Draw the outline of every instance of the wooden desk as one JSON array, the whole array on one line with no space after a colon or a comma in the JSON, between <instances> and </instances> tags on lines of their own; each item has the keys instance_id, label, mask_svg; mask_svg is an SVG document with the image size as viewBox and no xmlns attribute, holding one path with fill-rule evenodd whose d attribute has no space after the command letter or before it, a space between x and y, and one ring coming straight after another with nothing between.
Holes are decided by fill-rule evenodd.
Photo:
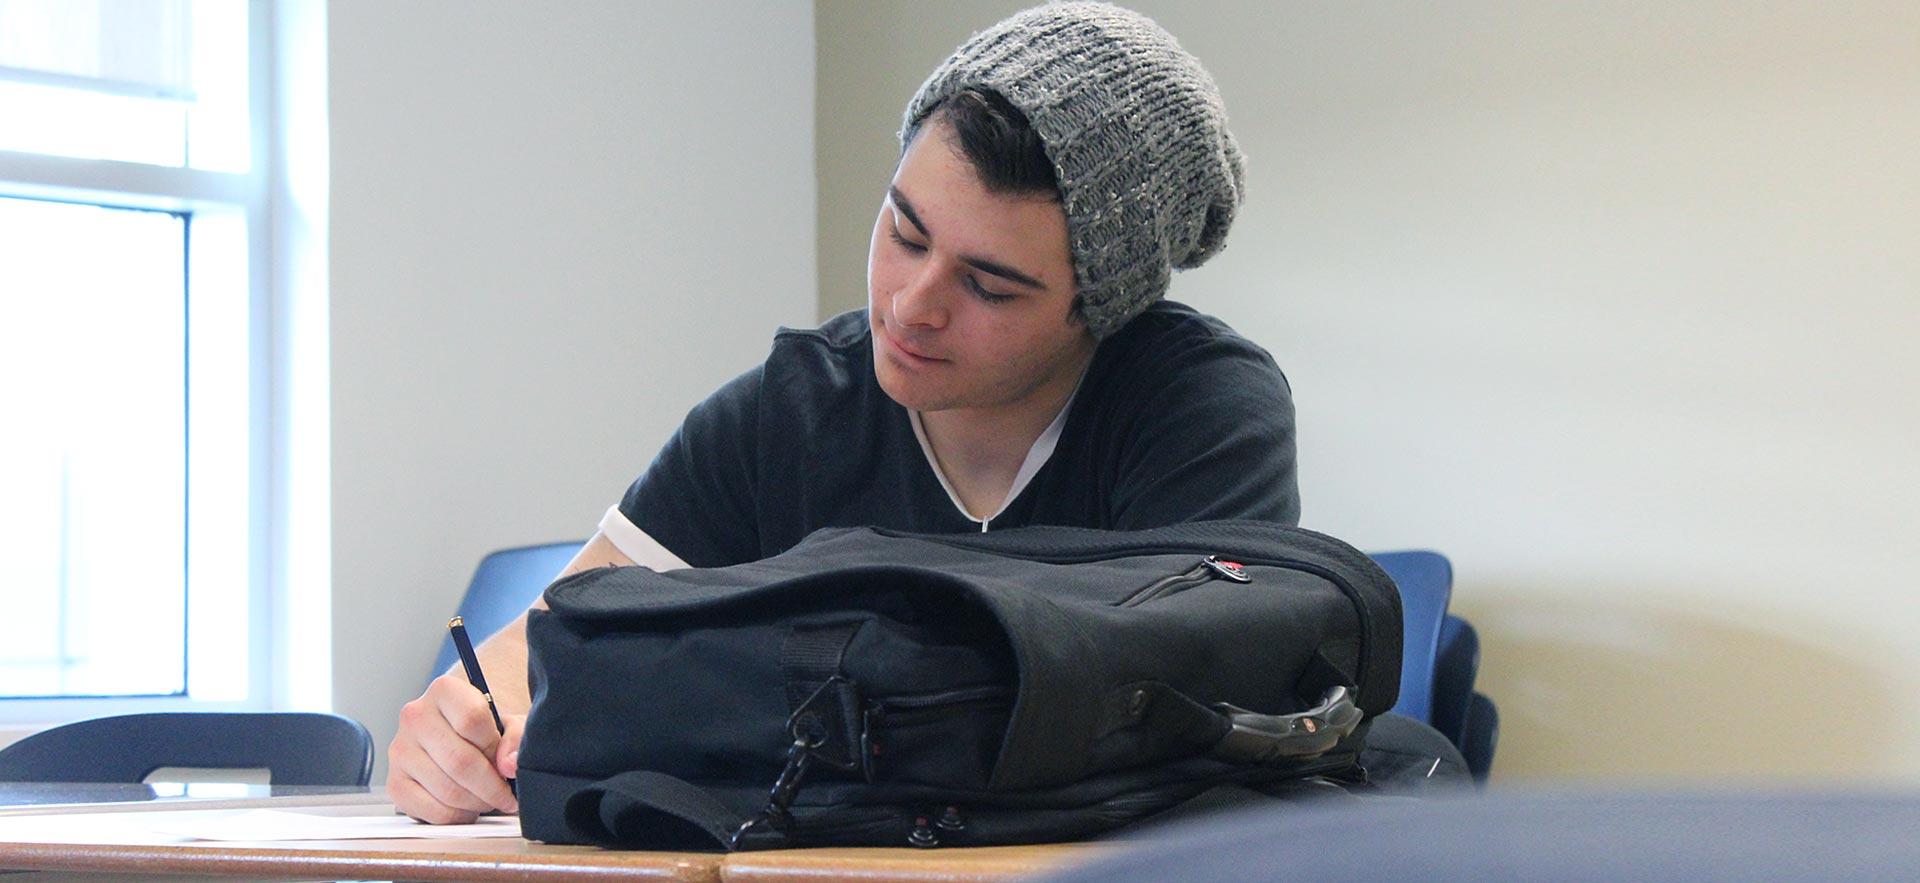
<instances>
[{"instance_id":1,"label":"wooden desk","mask_svg":"<svg viewBox=\"0 0 1920 883\"><path fill-rule=\"evenodd\" d=\"M937 881L998 881L1031 877L1110 853L1116 847L1085 844L1057 844L1049 845L960 848L923 850L907 848L869 849L833 848L732 853L722 858L720 880L730 883L772 883L856 880L866 883L933 883Z\"/></svg>"},{"instance_id":2,"label":"wooden desk","mask_svg":"<svg viewBox=\"0 0 1920 883\"><path fill-rule=\"evenodd\" d=\"M1109 852L1113 848L1079 844L923 850L906 848L785 850L729 854L610 851L589 847L545 845L514 838L463 840L404 839L238 843L196 842L166 844L5 842L0 832L0 870L60 872L104 879L166 875L263 879L384 879L430 881L576 881L620 879L768 883L772 881L995 881L1031 876ZM190 801L163 808L154 806L65 808L52 811L120 816L130 813L192 811L199 808ZM363 810L388 805L375 793L360 804ZM320 813L343 812L336 798ZM299 809L282 801L274 808Z\"/></svg>"},{"instance_id":3,"label":"wooden desk","mask_svg":"<svg viewBox=\"0 0 1920 883\"><path fill-rule=\"evenodd\" d=\"M96 875L105 880L121 875L145 879L163 875L288 880L375 879L429 881L546 881L653 880L705 883L721 880L719 854L611 852L588 847L546 846L515 838L483 840L390 840L312 841L249 844L203 843L169 845L127 845L0 843L0 868Z\"/></svg>"},{"instance_id":4,"label":"wooden desk","mask_svg":"<svg viewBox=\"0 0 1920 883\"><path fill-rule=\"evenodd\" d=\"M935 881L994 881L1018 879L1061 868L1099 852L1071 845L939 849L832 849L771 851L733 854L624 852L496 839L467 841L316 841L276 844L86 845L0 843L0 867L10 871L56 871L101 877L175 875L292 880L378 879L428 881L550 881L657 880L696 883L772 883L779 881L859 880L868 883L928 883Z\"/></svg>"}]
</instances>

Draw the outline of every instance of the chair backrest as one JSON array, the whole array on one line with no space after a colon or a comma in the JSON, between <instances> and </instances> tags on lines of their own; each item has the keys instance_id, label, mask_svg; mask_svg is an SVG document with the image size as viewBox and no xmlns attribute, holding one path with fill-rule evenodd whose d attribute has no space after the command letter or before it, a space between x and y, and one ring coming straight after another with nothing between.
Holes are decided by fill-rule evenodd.
<instances>
[{"instance_id":1,"label":"chair backrest","mask_svg":"<svg viewBox=\"0 0 1920 883\"><path fill-rule=\"evenodd\" d=\"M584 543L573 541L512 548L493 552L481 561L456 612L464 619L467 630L477 643L511 622L529 607L559 572L572 560ZM428 681L450 670L459 660L450 638L445 639Z\"/></svg>"},{"instance_id":2,"label":"chair backrest","mask_svg":"<svg viewBox=\"0 0 1920 883\"><path fill-rule=\"evenodd\" d=\"M1404 634L1401 691L1393 711L1431 725L1459 748L1475 780L1486 781L1497 745L1499 720L1496 704L1475 690L1479 660L1479 640L1471 623L1448 613L1453 572L1447 558L1431 550L1378 553L1371 556L1397 583L1402 597Z\"/></svg>"},{"instance_id":3,"label":"chair backrest","mask_svg":"<svg viewBox=\"0 0 1920 883\"><path fill-rule=\"evenodd\" d=\"M1451 595L1452 573L1450 562L1438 552L1419 550L1377 553L1370 556L1392 577L1399 588L1402 600L1404 633L1401 686L1398 700L1392 711L1433 725L1436 665L1439 655L1441 635Z\"/></svg>"},{"instance_id":4,"label":"chair backrest","mask_svg":"<svg viewBox=\"0 0 1920 883\"><path fill-rule=\"evenodd\" d=\"M356 721L332 714L284 712L170 712L133 714L92 719L41 731L0 750L0 781L51 782L141 783L156 769L168 767L240 769L268 769L272 785L365 786L369 782L373 757L373 743L367 730Z\"/></svg>"},{"instance_id":5,"label":"chair backrest","mask_svg":"<svg viewBox=\"0 0 1920 883\"><path fill-rule=\"evenodd\" d=\"M1475 777L1485 781L1497 746L1499 723L1497 707L1488 697L1475 691L1480 654L1478 636L1473 626L1457 616L1448 615L1443 623L1436 666L1433 705L1433 726L1457 746Z\"/></svg>"},{"instance_id":6,"label":"chair backrest","mask_svg":"<svg viewBox=\"0 0 1920 883\"><path fill-rule=\"evenodd\" d=\"M1443 620L1435 663L1433 696L1431 708L1432 725L1457 744L1461 744L1466 718L1469 713L1479 662L1479 641L1474 627L1458 616L1448 615Z\"/></svg>"}]
</instances>

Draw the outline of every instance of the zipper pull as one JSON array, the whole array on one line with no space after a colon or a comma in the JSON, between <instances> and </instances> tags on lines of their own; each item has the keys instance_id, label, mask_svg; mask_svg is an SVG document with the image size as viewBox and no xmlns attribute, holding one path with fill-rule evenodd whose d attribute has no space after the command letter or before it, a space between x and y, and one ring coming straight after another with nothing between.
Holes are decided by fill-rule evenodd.
<instances>
[{"instance_id":1,"label":"zipper pull","mask_svg":"<svg viewBox=\"0 0 1920 883\"><path fill-rule=\"evenodd\" d=\"M749 832L754 828L763 824L782 834L788 833L794 823L790 808L810 768L813 755L810 751L820 743L806 735L798 735L789 749L784 766L769 792L767 803L760 813L748 819L737 828L730 837L730 846L737 850L742 847Z\"/></svg>"},{"instance_id":2,"label":"zipper pull","mask_svg":"<svg viewBox=\"0 0 1920 883\"><path fill-rule=\"evenodd\" d=\"M768 803L765 810L776 829L784 830L790 825L791 817L789 810L810 768L813 755L810 750L819 744L804 736L798 736L790 748L782 771L769 791Z\"/></svg>"},{"instance_id":3,"label":"zipper pull","mask_svg":"<svg viewBox=\"0 0 1920 883\"><path fill-rule=\"evenodd\" d=\"M1223 561L1216 555L1209 555L1203 560L1202 565L1221 577L1237 583L1251 583L1252 579L1242 564L1230 561Z\"/></svg>"}]
</instances>

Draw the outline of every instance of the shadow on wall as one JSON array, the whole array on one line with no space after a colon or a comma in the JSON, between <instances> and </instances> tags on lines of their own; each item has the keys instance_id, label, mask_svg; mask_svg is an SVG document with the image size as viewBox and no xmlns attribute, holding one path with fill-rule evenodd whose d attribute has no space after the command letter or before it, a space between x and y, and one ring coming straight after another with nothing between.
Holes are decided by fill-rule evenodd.
<instances>
[{"instance_id":1,"label":"shadow on wall","mask_svg":"<svg viewBox=\"0 0 1920 883\"><path fill-rule=\"evenodd\" d=\"M1502 733L1494 766L1495 783L1571 780L1657 786L1716 780L1727 783L1868 784L1884 780L1889 757L1900 752L1910 723L1887 697L1889 685L1875 674L1875 646L1863 636L1814 635L1793 613L1755 609L1742 610L1739 622L1705 613L1666 609L1639 586L1629 595L1602 586L1574 596L1527 594L1497 586L1475 586L1473 602L1460 610L1480 632L1483 656L1479 689L1499 703ZM1610 604L1581 597L1618 597ZM1776 622L1775 629L1745 625ZM1700 593L1697 586L1672 597Z\"/></svg>"}]
</instances>

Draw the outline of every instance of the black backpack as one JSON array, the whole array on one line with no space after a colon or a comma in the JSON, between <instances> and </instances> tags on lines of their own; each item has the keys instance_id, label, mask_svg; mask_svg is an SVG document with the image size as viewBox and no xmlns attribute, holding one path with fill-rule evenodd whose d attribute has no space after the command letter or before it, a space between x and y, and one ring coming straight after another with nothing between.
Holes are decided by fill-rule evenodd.
<instances>
[{"instance_id":1,"label":"black backpack","mask_svg":"<svg viewBox=\"0 0 1920 883\"><path fill-rule=\"evenodd\" d=\"M1199 522L1132 533L1043 526L980 534L922 535L867 528L821 530L783 554L747 565L657 573L633 567L588 570L553 583L527 625L533 702L518 765L522 833L541 841L673 850L831 845L983 845L1078 839L1152 814L1220 784L1258 786L1313 777L1361 780L1357 757L1368 722L1397 699L1402 630L1399 598L1390 579L1367 556L1325 535L1258 522Z\"/></svg>"}]
</instances>

